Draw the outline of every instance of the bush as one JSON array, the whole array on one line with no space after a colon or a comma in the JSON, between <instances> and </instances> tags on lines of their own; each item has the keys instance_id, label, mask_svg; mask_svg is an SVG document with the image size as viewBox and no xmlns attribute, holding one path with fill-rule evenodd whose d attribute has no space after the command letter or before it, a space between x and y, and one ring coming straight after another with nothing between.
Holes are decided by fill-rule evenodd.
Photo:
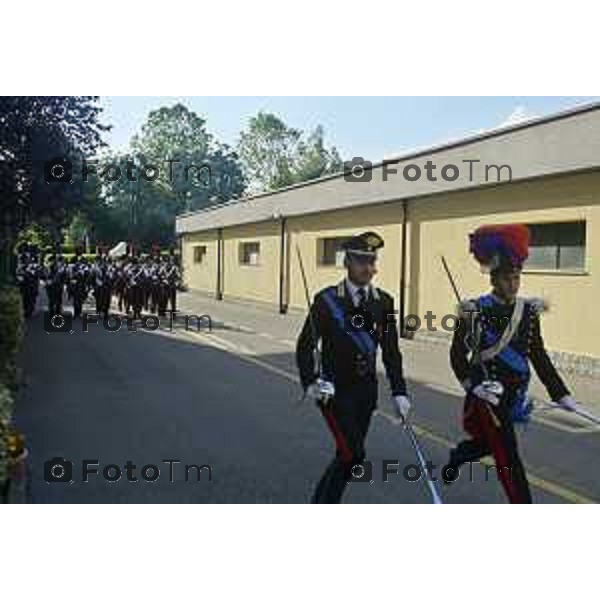
<instances>
[{"instance_id":1,"label":"bush","mask_svg":"<svg viewBox=\"0 0 600 600\"><path fill-rule=\"evenodd\" d=\"M11 440L14 436L14 430L11 425L13 415L14 395L11 390L15 391L17 386L16 365L16 357L20 347L23 333L23 318L21 297L19 292L15 287L0 287L0 488L2 488L7 476L8 460L11 450Z\"/></svg>"},{"instance_id":2,"label":"bush","mask_svg":"<svg viewBox=\"0 0 600 600\"><path fill-rule=\"evenodd\" d=\"M2 488L8 473L8 462L10 451L10 441L11 423L13 411L13 399L9 389L0 383L0 489Z\"/></svg>"},{"instance_id":3,"label":"bush","mask_svg":"<svg viewBox=\"0 0 600 600\"><path fill-rule=\"evenodd\" d=\"M0 383L13 388L16 384L16 357L22 339L24 322L22 308L21 296L17 288L6 286L0 288Z\"/></svg>"},{"instance_id":4,"label":"bush","mask_svg":"<svg viewBox=\"0 0 600 600\"><path fill-rule=\"evenodd\" d=\"M62 256L65 263L66 264L70 264L77 254L73 253L63 253ZM96 254L82 254L82 256L86 258L89 262L94 262L97 256Z\"/></svg>"}]
</instances>

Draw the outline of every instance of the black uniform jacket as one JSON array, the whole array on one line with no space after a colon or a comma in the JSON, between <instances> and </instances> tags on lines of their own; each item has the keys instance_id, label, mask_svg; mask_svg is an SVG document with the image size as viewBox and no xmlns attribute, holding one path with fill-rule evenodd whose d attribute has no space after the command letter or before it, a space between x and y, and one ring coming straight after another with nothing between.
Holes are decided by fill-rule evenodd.
<instances>
[{"instance_id":1,"label":"black uniform jacket","mask_svg":"<svg viewBox=\"0 0 600 600\"><path fill-rule=\"evenodd\" d=\"M475 318L479 320L482 327L491 327L500 335L508 325L513 312L513 305L505 304L491 300L489 295L476 300L464 301L459 309L461 319L459 328L455 331L450 353L451 366L458 380L466 387L478 384L484 377L479 366L472 363L473 329L469 320ZM556 401L570 393L548 356L541 333L540 314L543 310L543 301L536 299L526 299L522 317L518 327L509 344L512 349L531 363L541 381L546 388L552 400ZM515 377L510 369L499 358L494 358L484 364L491 379L502 382L509 381ZM481 301L484 297L488 300L483 307Z\"/></svg>"},{"instance_id":2,"label":"black uniform jacket","mask_svg":"<svg viewBox=\"0 0 600 600\"><path fill-rule=\"evenodd\" d=\"M393 297L378 288L371 287L364 308L368 316L368 324L365 329L373 340L374 353L365 353L335 317L331 309L331 298L334 297L343 312L345 324L351 328L352 317L361 311L355 308L344 281L337 285L326 288L315 295L311 310L312 324L310 315L306 320L297 342L296 357L302 385L305 388L316 379L314 349L318 339L321 339L321 376L333 382L338 393L355 385L366 383L376 384L376 349L381 346L383 361L393 394L406 394L406 386L403 374L402 358L398 342L397 316L394 311ZM329 295L329 302L325 299L325 294Z\"/></svg>"}]
</instances>

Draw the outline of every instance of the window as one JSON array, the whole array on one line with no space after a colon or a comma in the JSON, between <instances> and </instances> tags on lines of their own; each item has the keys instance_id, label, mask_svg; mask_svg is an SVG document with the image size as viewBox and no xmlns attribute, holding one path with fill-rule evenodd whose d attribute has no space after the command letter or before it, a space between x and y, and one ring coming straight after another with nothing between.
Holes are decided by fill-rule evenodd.
<instances>
[{"instance_id":1,"label":"window","mask_svg":"<svg viewBox=\"0 0 600 600\"><path fill-rule=\"evenodd\" d=\"M198 246L193 246L193 261L195 264L199 264L203 263L207 250L206 245L202 245Z\"/></svg>"},{"instance_id":2,"label":"window","mask_svg":"<svg viewBox=\"0 0 600 600\"><path fill-rule=\"evenodd\" d=\"M260 242L242 242L239 246L239 260L240 264L244 265L248 265L255 266L259 264L260 246Z\"/></svg>"},{"instance_id":3,"label":"window","mask_svg":"<svg viewBox=\"0 0 600 600\"><path fill-rule=\"evenodd\" d=\"M531 244L529 258L525 265L525 269L533 270L537 269L546 270L585 270L586 232L586 221L580 221L568 222L543 224L533 224L529 225L531 233Z\"/></svg>"},{"instance_id":4,"label":"window","mask_svg":"<svg viewBox=\"0 0 600 600\"><path fill-rule=\"evenodd\" d=\"M318 264L322 266L330 266L343 267L344 254L343 245L351 236L346 236L344 237L340 237L322 238L317 241L317 250Z\"/></svg>"}]
</instances>

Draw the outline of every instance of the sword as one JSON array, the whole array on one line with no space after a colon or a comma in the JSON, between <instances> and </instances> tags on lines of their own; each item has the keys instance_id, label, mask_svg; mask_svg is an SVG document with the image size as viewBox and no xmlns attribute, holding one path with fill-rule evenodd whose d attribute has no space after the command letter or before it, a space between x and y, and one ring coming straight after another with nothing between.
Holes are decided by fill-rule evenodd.
<instances>
[{"instance_id":1,"label":"sword","mask_svg":"<svg viewBox=\"0 0 600 600\"><path fill-rule=\"evenodd\" d=\"M443 504L443 500L435 482L429 478L425 458L417 437L411 424L406 418L402 420L403 427L414 449L422 471L425 475L428 488L434 504Z\"/></svg>"},{"instance_id":2,"label":"sword","mask_svg":"<svg viewBox=\"0 0 600 600\"><path fill-rule=\"evenodd\" d=\"M583 409L576 408L575 410L570 410L558 404L548 407L550 409L559 409L571 414L577 415L597 425L600 425L600 417L597 416Z\"/></svg>"},{"instance_id":3,"label":"sword","mask_svg":"<svg viewBox=\"0 0 600 600\"><path fill-rule=\"evenodd\" d=\"M313 314L309 289L306 275L299 247L296 244L297 255L303 283L308 311L308 315L311 331L311 336L313 340L313 351L315 367L315 375L320 378L321 370L321 359L320 352L318 348L318 334Z\"/></svg>"},{"instance_id":4,"label":"sword","mask_svg":"<svg viewBox=\"0 0 600 600\"><path fill-rule=\"evenodd\" d=\"M444 256L441 256L441 260L446 273L455 295L457 302L461 303L461 297L453 277L446 260Z\"/></svg>"},{"instance_id":5,"label":"sword","mask_svg":"<svg viewBox=\"0 0 600 600\"><path fill-rule=\"evenodd\" d=\"M321 354L318 345L318 331L314 319L307 279L300 251L297 244L296 249L304 288L308 311L308 315L313 343L314 371L322 396L321 404L325 405L334 395L334 389L333 385L330 381L326 381L321 378L321 369L322 365Z\"/></svg>"},{"instance_id":6,"label":"sword","mask_svg":"<svg viewBox=\"0 0 600 600\"><path fill-rule=\"evenodd\" d=\"M600 425L600 417L593 415L593 414L581 409L576 408L573 412L581 417L590 421L598 425Z\"/></svg>"}]
</instances>

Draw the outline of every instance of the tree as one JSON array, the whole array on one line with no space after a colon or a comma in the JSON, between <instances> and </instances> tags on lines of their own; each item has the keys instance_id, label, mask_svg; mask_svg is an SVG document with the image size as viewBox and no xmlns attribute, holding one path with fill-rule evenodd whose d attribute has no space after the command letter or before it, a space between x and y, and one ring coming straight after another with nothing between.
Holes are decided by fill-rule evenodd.
<instances>
[{"instance_id":1,"label":"tree","mask_svg":"<svg viewBox=\"0 0 600 600\"><path fill-rule=\"evenodd\" d=\"M102 144L102 133L109 129L99 121L101 109L95 96L70 96L24 97L0 97L0 254L7 256L14 242L17 231L32 222L44 222L55 235L78 209L83 197L81 182L76 180L73 184L60 183L48 185L45 180L44 164L57 156L75 164L83 156L92 155Z\"/></svg>"},{"instance_id":2,"label":"tree","mask_svg":"<svg viewBox=\"0 0 600 600\"><path fill-rule=\"evenodd\" d=\"M251 118L247 129L241 133L238 149L246 177L252 192L269 191L342 170L343 163L335 147L329 149L325 148L323 127L319 126L311 133L307 135L300 130L289 127L278 117L269 113L259 112L257 116Z\"/></svg>"},{"instance_id":3,"label":"tree","mask_svg":"<svg viewBox=\"0 0 600 600\"><path fill-rule=\"evenodd\" d=\"M181 212L199 209L240 196L246 187L237 155L227 146L219 143L207 132L205 119L180 104L170 107L163 107L150 113L139 134L132 139L130 153L106 155L95 168L96 173L103 174L107 166L121 173L121 177L112 181L104 177L91 177L97 186L87 211L93 223L95 239L110 243L125 239L130 240L147 249L155 243L167 246L175 241L175 216Z\"/></svg>"},{"instance_id":4,"label":"tree","mask_svg":"<svg viewBox=\"0 0 600 600\"><path fill-rule=\"evenodd\" d=\"M47 228L43 225L39 223L30 223L27 227L19 232L18 237L18 243L23 243L32 244L41 248L51 247L53 243L53 240Z\"/></svg>"},{"instance_id":5,"label":"tree","mask_svg":"<svg viewBox=\"0 0 600 600\"><path fill-rule=\"evenodd\" d=\"M299 145L297 156L294 166L294 178L295 182L307 181L331 173L341 172L343 169L343 162L336 148L332 146L330 149L326 149L324 141L324 132L322 126L317 126L315 130L307 137L306 141L301 141Z\"/></svg>"},{"instance_id":6,"label":"tree","mask_svg":"<svg viewBox=\"0 0 600 600\"><path fill-rule=\"evenodd\" d=\"M250 184L250 189L255 192L273 190L293 183L293 165L296 148L301 136L301 132L289 127L278 117L269 113L259 112L257 116L251 118L247 130L241 133L238 148L243 167Z\"/></svg>"},{"instance_id":7,"label":"tree","mask_svg":"<svg viewBox=\"0 0 600 600\"><path fill-rule=\"evenodd\" d=\"M139 135L134 137L131 145L133 153L141 164L152 163L160 167L160 181L177 200L178 208L185 210L195 210L208 206L216 197L225 200L239 197L245 189L242 171L236 155L226 145L220 144L206 131L206 121L197 114L181 104L170 107L164 107L151 112Z\"/></svg>"}]
</instances>

